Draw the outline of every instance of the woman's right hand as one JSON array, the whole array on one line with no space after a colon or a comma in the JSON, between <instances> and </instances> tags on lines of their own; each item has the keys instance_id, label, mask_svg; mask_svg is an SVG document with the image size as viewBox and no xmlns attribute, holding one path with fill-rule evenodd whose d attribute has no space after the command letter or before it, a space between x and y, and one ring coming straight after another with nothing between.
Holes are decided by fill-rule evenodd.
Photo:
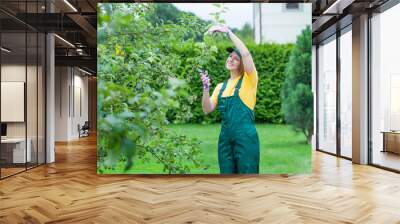
<instances>
[{"instance_id":1,"label":"woman's right hand","mask_svg":"<svg viewBox=\"0 0 400 224\"><path fill-rule=\"evenodd\" d=\"M207 71L203 71L205 72L200 72L200 74L203 86L203 91L209 91L210 83L210 79L208 75Z\"/></svg>"},{"instance_id":2,"label":"woman's right hand","mask_svg":"<svg viewBox=\"0 0 400 224\"><path fill-rule=\"evenodd\" d=\"M231 30L225 25L215 25L211 27L210 27L206 33L207 34L212 34L218 32L225 33L227 34L231 32Z\"/></svg>"}]
</instances>

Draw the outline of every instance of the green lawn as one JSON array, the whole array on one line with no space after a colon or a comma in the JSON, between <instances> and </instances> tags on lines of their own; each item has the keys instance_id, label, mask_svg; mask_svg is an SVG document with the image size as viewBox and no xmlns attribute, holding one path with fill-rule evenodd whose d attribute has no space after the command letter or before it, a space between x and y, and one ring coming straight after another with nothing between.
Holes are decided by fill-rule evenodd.
<instances>
[{"instance_id":1,"label":"green lawn","mask_svg":"<svg viewBox=\"0 0 400 224\"><path fill-rule=\"evenodd\" d=\"M301 134L295 133L290 127L285 125L257 124L257 130L259 135L261 155L260 166L260 174L278 174L283 173L288 174L311 173L311 146L305 142L305 137ZM190 173L197 174L219 174L217 154L217 146L220 129L220 124L207 125L195 124L184 124L182 125L170 125L171 131L191 137L195 137L201 141L201 149L202 153L200 158L203 162L203 166L197 169L193 168ZM123 172L124 163L119 163L115 170L109 171L105 173L125 173L158 174L162 173L162 165L158 164L154 161L143 163L140 161L135 161L134 166L126 172Z\"/></svg>"}]
</instances>

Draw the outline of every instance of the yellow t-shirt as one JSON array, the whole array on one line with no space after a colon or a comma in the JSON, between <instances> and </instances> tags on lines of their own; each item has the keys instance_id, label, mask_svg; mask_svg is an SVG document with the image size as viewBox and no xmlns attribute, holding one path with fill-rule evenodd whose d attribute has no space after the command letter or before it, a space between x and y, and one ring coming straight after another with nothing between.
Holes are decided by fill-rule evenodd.
<instances>
[{"instance_id":1,"label":"yellow t-shirt","mask_svg":"<svg viewBox=\"0 0 400 224\"><path fill-rule=\"evenodd\" d=\"M241 87L239 90L239 96L243 103L253 111L256 103L257 84L258 80L258 76L256 71L253 72L249 74L248 75L245 71L244 76L242 82ZM225 89L223 93L222 92L222 97L226 97L231 96L234 94L235 87L241 76L240 76L231 81L229 78ZM218 105L218 95L222 87L223 83L219 83L214 90L210 98L211 102L216 106Z\"/></svg>"}]
</instances>

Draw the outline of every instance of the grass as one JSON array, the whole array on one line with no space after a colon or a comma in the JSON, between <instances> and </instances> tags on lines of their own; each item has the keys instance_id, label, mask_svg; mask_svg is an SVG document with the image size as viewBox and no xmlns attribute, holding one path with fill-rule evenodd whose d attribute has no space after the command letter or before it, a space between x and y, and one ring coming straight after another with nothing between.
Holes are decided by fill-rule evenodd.
<instances>
[{"instance_id":1,"label":"grass","mask_svg":"<svg viewBox=\"0 0 400 224\"><path fill-rule=\"evenodd\" d=\"M288 125L258 124L256 126L260 141L260 174L288 174L311 173L311 146L306 141L304 135L294 132ZM220 124L205 125L199 124L182 124L180 125L170 125L169 127L172 132L192 137L195 137L201 141L201 151L200 160L203 161L201 168L191 168L191 174L218 174L219 170L217 154L217 146L220 129ZM122 162L117 166L115 170L108 171L105 173L126 173L149 174L158 174L162 173L163 167L154 160L144 163L136 160L134 166L126 172L123 171L124 164Z\"/></svg>"}]
</instances>

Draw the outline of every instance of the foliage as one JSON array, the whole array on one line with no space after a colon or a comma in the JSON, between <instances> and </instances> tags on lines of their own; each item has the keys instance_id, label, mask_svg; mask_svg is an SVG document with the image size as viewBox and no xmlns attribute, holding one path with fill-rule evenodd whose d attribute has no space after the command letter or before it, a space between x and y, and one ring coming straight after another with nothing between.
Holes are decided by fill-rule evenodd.
<instances>
[{"instance_id":1,"label":"foliage","mask_svg":"<svg viewBox=\"0 0 400 224\"><path fill-rule=\"evenodd\" d=\"M166 23L175 24L179 22L180 17L185 13L176 8L173 4L169 3L158 3L160 4L155 4L154 7L155 12L148 15L147 18L150 21L154 24L159 23L157 24Z\"/></svg>"},{"instance_id":2,"label":"foliage","mask_svg":"<svg viewBox=\"0 0 400 224\"><path fill-rule=\"evenodd\" d=\"M187 15L192 16L196 16L190 12L181 11L177 8L171 3L159 3L154 5L155 13L149 14L146 18L153 24L164 24L168 23L170 24L174 24L178 23L181 17ZM214 21L205 20L198 18L199 22L204 26L208 26L210 24L214 23L225 24L225 22L221 16L229 10L225 4L221 3L212 3L215 8L215 12L210 13ZM245 23L241 29L233 28L232 27L232 31L241 39L247 42L253 42L253 29L249 23ZM195 38L196 41L202 41L203 34Z\"/></svg>"},{"instance_id":3,"label":"foliage","mask_svg":"<svg viewBox=\"0 0 400 224\"><path fill-rule=\"evenodd\" d=\"M290 58L286 71L286 77L282 91L282 110L284 115L285 121L293 126L296 131L301 131L307 138L308 142L310 142L313 131L313 96L311 88L311 30L309 25L298 37Z\"/></svg>"},{"instance_id":4,"label":"foliage","mask_svg":"<svg viewBox=\"0 0 400 224\"><path fill-rule=\"evenodd\" d=\"M223 3L213 3L213 5L216 9L216 11L209 14L213 17L213 21L216 23L214 24L225 24L226 21L222 18L222 15L226 12L228 11L228 7Z\"/></svg>"},{"instance_id":5,"label":"foliage","mask_svg":"<svg viewBox=\"0 0 400 224\"><path fill-rule=\"evenodd\" d=\"M180 63L181 56L173 53L171 47L187 41L192 43L194 37L203 31L195 17L188 15L183 15L177 24L152 24L146 17L154 12L154 4L99 4L98 27L98 103L98 138L98 172L102 173L108 169L112 169L118 161L125 161L125 169L131 168L135 160L147 161L151 157L161 164L168 173L185 173L190 172L190 168L198 166L199 143L196 139L188 138L182 135L175 135L168 132L165 127L168 123L166 116L168 109L180 107L179 98L187 97L188 88L184 81L177 79L177 67Z\"/></svg>"},{"instance_id":6,"label":"foliage","mask_svg":"<svg viewBox=\"0 0 400 224\"><path fill-rule=\"evenodd\" d=\"M208 71L212 79L212 91L218 82L222 82L230 76L224 66L227 55L225 48L232 45L228 38L222 34L211 37L202 35L210 24L205 21L193 16L191 13L181 12L171 4L154 4L156 13L148 14L146 18L150 21L152 25L147 28L151 29L156 20L158 25L164 25L174 26L181 25L181 29L186 30L185 41L171 41L165 49L168 49L170 54L179 56L174 65L177 77L185 80L190 89L190 94L186 97L178 97L181 106L176 110L172 108L168 111L168 119L170 122L179 123L191 122L196 123L208 123L219 122L219 113L214 113L204 116L201 106L201 85L197 69L200 68ZM251 52L257 68L259 79L257 98L257 102L255 110L257 122L279 123L283 123L280 94L285 75L284 71L290 55L292 45L266 44L256 45L252 39L252 30L250 24L245 24L241 30L233 29L239 36L243 38ZM218 3L214 3L215 9L213 16L214 23L224 23L222 16L228 9L224 4ZM157 43L163 46L167 45L160 42Z\"/></svg>"},{"instance_id":7,"label":"foliage","mask_svg":"<svg viewBox=\"0 0 400 224\"><path fill-rule=\"evenodd\" d=\"M246 22L241 29L233 28L232 31L242 40L246 42L250 43L254 42L254 31L250 24Z\"/></svg>"},{"instance_id":8,"label":"foliage","mask_svg":"<svg viewBox=\"0 0 400 224\"><path fill-rule=\"evenodd\" d=\"M201 98L202 94L201 85L196 68L198 67L208 71L212 80L211 90L213 90L217 84L229 78L229 74L224 65L228 54L225 49L232 44L223 37L216 43L212 43L213 40L205 39L205 45L198 43L192 43L188 42L174 47L174 51L182 57L178 69L179 78L186 80L191 89L189 97L184 98L180 98L182 107L178 110L169 110L168 117L171 122L180 123L212 123L221 121L218 113L212 113L205 116L201 107ZM257 102L255 110L255 117L257 122L278 123L283 123L281 107L281 98L280 93L285 77L284 71L292 49L292 44L287 44L283 45L279 44L246 44L251 53L257 69L259 77L257 96ZM184 116L178 112L184 112ZM206 49L199 48L199 45Z\"/></svg>"},{"instance_id":9,"label":"foliage","mask_svg":"<svg viewBox=\"0 0 400 224\"><path fill-rule=\"evenodd\" d=\"M177 8L171 3L157 3L152 6L154 9L154 13L150 13L146 15L146 19L154 25L171 24L178 24L185 25L181 22L186 18L195 18L198 27L207 27L213 21L207 21L197 17L192 13L190 12L181 11ZM196 33L194 39L197 41L202 41L203 37L203 33Z\"/></svg>"}]
</instances>

